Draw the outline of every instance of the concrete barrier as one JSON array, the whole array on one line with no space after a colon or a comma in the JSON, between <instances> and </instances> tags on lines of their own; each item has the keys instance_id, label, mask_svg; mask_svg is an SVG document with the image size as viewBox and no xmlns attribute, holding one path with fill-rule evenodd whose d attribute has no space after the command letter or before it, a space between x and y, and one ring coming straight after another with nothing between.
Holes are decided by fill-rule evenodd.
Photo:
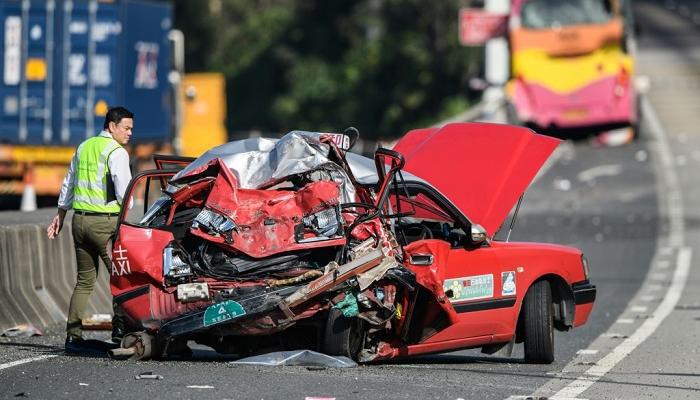
<instances>
[{"instance_id":1,"label":"concrete barrier","mask_svg":"<svg viewBox=\"0 0 700 400\"><path fill-rule=\"evenodd\" d=\"M7 212L0 212L0 332L19 324L28 323L40 328L57 323L65 323L70 298L76 282L76 263L71 228L72 212L66 217L64 229L55 240L49 240L46 235L46 229L55 211L53 209L27 213ZM89 305L86 316L95 313L111 313L111 295L109 289L109 272L100 261L98 280Z\"/></svg>"}]
</instances>

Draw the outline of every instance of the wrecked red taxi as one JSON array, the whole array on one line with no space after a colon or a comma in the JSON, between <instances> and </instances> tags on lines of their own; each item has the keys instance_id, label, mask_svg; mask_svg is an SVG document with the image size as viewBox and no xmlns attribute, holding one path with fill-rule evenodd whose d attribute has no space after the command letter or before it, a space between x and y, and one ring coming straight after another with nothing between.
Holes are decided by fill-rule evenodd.
<instances>
[{"instance_id":1,"label":"wrecked red taxi","mask_svg":"<svg viewBox=\"0 0 700 400\"><path fill-rule=\"evenodd\" d=\"M185 353L190 339L224 353L248 355L274 349L314 349L364 362L479 347L485 352L509 355L514 343L523 342L526 362L549 363L554 359L553 330L566 330L586 323L597 291L589 281L586 261L579 249L550 244L497 241L493 236L559 141L522 128L504 125L471 123L410 131L392 150L378 149L373 160L346 151L349 136L293 131L278 140L256 138L227 143L194 160L162 157L156 161L161 169L136 174L128 189L133 206L123 209L113 245L112 292L116 303L124 310L131 333L125 337L117 353L135 358L164 357ZM188 164L178 171L167 167Z\"/></svg>"}]
</instances>

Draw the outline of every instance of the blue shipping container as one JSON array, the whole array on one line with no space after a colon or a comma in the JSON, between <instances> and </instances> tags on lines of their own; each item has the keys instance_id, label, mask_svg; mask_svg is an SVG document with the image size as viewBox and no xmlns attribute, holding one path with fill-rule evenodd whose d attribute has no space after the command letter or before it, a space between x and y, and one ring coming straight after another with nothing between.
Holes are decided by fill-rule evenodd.
<instances>
[{"instance_id":1,"label":"blue shipping container","mask_svg":"<svg viewBox=\"0 0 700 400\"><path fill-rule=\"evenodd\" d=\"M0 72L0 143L24 145L75 145L100 131L108 106L123 105L135 113L134 142L164 142L171 140L172 122L172 90L168 80L170 65L170 46L168 37L172 19L172 5L168 2L133 0L109 1L87 0L0 0Z\"/></svg>"}]
</instances>

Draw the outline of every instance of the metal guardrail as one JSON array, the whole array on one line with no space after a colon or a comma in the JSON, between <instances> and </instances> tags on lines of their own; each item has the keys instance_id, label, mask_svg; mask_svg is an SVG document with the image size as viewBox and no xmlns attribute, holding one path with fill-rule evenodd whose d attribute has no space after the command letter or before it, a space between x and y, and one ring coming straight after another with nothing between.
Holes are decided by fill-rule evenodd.
<instances>
[{"instance_id":1,"label":"metal guardrail","mask_svg":"<svg viewBox=\"0 0 700 400\"><path fill-rule=\"evenodd\" d=\"M465 111L461 113L449 118L439 122L433 125L435 127L439 127L451 123L465 122L476 121L482 118L484 113L485 108L485 102L482 98L482 101L481 101Z\"/></svg>"},{"instance_id":2,"label":"metal guardrail","mask_svg":"<svg viewBox=\"0 0 700 400\"><path fill-rule=\"evenodd\" d=\"M491 86L485 90L480 101L470 108L461 113L447 119L434 124L434 127L439 127L450 123L467 122L482 122L507 123L505 112L506 100L503 88L495 86Z\"/></svg>"}]
</instances>

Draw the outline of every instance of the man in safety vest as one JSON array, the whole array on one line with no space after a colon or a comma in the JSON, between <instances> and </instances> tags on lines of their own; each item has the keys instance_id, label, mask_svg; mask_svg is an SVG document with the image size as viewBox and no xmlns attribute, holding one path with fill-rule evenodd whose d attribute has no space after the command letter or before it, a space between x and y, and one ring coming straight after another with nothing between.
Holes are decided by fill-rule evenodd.
<instances>
[{"instance_id":1,"label":"man in safety vest","mask_svg":"<svg viewBox=\"0 0 700 400\"><path fill-rule=\"evenodd\" d=\"M107 249L107 244L116 227L118 215L123 205L125 192L131 177L128 151L122 146L128 143L133 127L133 114L124 107L115 107L108 110L104 123L104 129L97 135L82 142L77 149L63 183L58 202L58 212L47 229L47 234L50 239L55 238L62 229L65 216L69 209L73 208L72 231L77 263L77 282L70 301L67 320L65 350L70 353L83 351L87 343L82 337L82 318L95 283L98 271L98 256L109 269L112 265ZM115 342L120 340L124 333L120 314L115 305L114 312L112 338Z\"/></svg>"}]
</instances>

